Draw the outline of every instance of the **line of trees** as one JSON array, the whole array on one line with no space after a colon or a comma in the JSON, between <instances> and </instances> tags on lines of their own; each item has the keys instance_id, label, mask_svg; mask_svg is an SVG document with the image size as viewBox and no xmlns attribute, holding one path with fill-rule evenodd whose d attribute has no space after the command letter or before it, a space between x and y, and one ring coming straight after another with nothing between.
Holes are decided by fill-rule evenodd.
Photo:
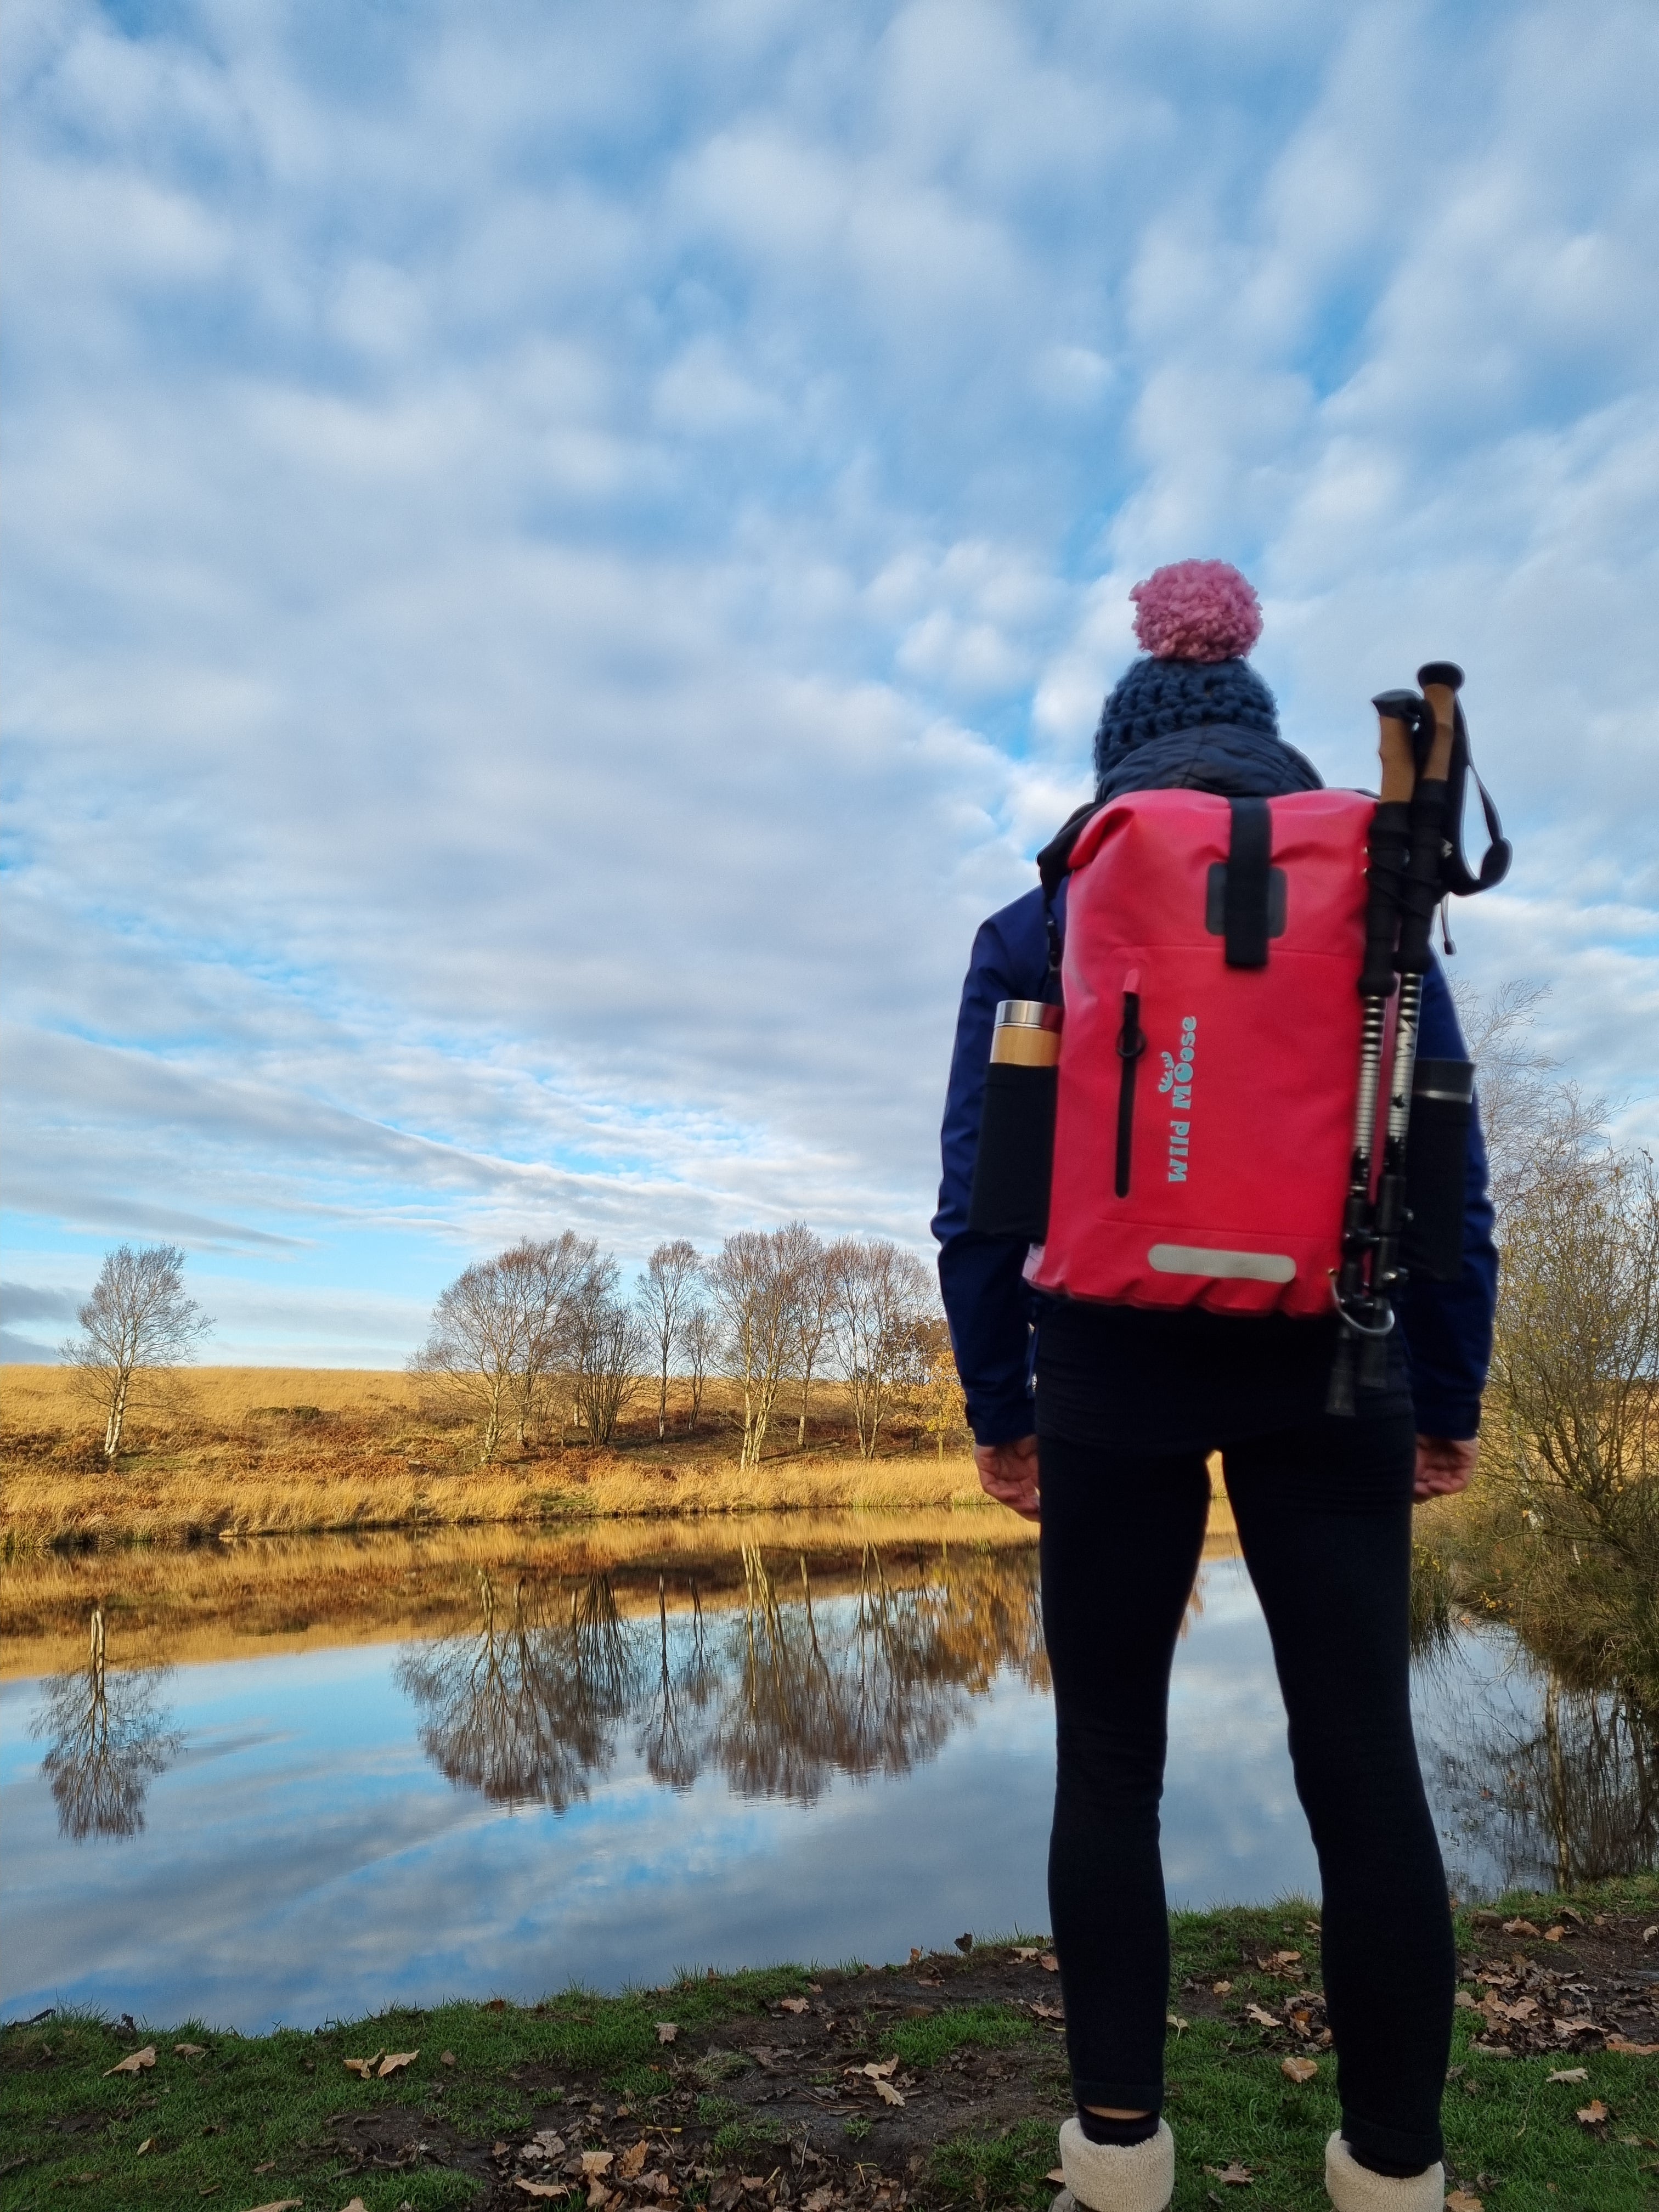
<instances>
[{"instance_id":1,"label":"line of trees","mask_svg":"<svg viewBox=\"0 0 1659 2212\"><path fill-rule=\"evenodd\" d=\"M831 1376L845 1387L860 1454L872 1459L898 1401L921 1396L941 1449L960 1406L933 1275L916 1255L885 1238L824 1239L797 1221L770 1231L740 1231L706 1257L684 1239L659 1243L626 1296L615 1258L574 1233L520 1243L466 1269L439 1297L428 1340L410 1364L478 1424L481 1461L493 1461L510 1430L521 1446L568 1415L594 1444L611 1442L623 1413L646 1389L655 1393L658 1438L668 1435L670 1376L684 1376L690 1393L688 1426L697 1427L710 1374L730 1379L738 1404L742 1468L754 1467L781 1419L793 1416L796 1448L805 1446L813 1388Z\"/></svg>"}]
</instances>

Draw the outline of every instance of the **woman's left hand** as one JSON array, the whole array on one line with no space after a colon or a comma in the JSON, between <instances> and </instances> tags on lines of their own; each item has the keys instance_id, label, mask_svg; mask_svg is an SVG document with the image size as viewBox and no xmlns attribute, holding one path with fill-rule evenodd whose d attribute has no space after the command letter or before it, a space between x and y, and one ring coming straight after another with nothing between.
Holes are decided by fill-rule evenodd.
<instances>
[{"instance_id":1,"label":"woman's left hand","mask_svg":"<svg viewBox=\"0 0 1659 2212\"><path fill-rule=\"evenodd\" d=\"M1455 1439L1418 1435L1413 1500L1420 1503L1435 1497L1457 1494L1466 1490L1475 1471L1479 1451L1479 1437Z\"/></svg>"}]
</instances>

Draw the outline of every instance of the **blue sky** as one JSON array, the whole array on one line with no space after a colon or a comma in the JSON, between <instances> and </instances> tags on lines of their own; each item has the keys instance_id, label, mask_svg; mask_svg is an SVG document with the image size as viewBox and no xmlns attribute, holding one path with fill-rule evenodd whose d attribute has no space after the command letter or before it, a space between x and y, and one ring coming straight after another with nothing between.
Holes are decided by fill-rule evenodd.
<instances>
[{"instance_id":1,"label":"blue sky","mask_svg":"<svg viewBox=\"0 0 1659 2212\"><path fill-rule=\"evenodd\" d=\"M523 1233L577 1227L636 1261L658 1240L778 1219L924 1238L952 1006L975 920L1030 884L1030 854L1082 794L1099 696L1132 653L1127 586L1168 558L1231 557L1257 582L1284 729L1334 781L1366 779L1372 692L1442 653L1463 661L1477 750L1520 848L1512 884L1461 915L1459 968L1475 983L1546 981L1545 1041L1640 1134L1658 1134L1657 681L1659 22L1650 6L1162 0L1114 5L705 0L596 5L11 0L3 61L6 240L5 1329L13 1357L58 1338L112 1240L175 1238L218 1328L213 1357L394 1364L418 1341L433 1295L469 1258Z\"/></svg>"}]
</instances>

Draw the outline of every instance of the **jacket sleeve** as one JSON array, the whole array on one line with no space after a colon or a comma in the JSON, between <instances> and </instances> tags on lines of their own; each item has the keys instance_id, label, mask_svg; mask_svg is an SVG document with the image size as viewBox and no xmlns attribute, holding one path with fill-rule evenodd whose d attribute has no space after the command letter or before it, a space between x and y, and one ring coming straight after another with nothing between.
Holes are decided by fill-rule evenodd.
<instances>
[{"instance_id":1,"label":"jacket sleeve","mask_svg":"<svg viewBox=\"0 0 1659 2212\"><path fill-rule=\"evenodd\" d=\"M1481 1398L1491 1356L1498 1267L1486 1152L1477 1104L1471 1120L1466 1164L1462 1269L1455 1282L1409 1281L1401 1299L1401 1317L1410 1364L1417 1427L1421 1434L1455 1438L1472 1438L1479 1431ZM1425 1058L1466 1059L1467 1055L1448 984L1437 964L1425 975L1418 1048Z\"/></svg>"},{"instance_id":2,"label":"jacket sleeve","mask_svg":"<svg viewBox=\"0 0 1659 2212\"><path fill-rule=\"evenodd\" d=\"M981 1444L1008 1442L1031 1433L1035 1425L1030 1377L1034 1298L1024 1281L1024 1242L975 1234L967 1224L995 1007L1002 999L1041 997L1048 968L1042 893L1036 890L982 924L976 936L962 995L942 1130L942 1182L933 1231L940 1245L939 1269L942 1295L972 1432Z\"/></svg>"}]
</instances>

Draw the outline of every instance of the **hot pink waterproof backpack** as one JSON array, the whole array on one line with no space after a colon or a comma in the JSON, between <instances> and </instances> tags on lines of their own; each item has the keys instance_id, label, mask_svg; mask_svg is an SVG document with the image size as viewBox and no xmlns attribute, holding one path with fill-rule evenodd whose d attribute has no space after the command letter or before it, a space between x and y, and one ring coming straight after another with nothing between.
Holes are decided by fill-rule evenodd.
<instances>
[{"instance_id":1,"label":"hot pink waterproof backpack","mask_svg":"<svg viewBox=\"0 0 1659 2212\"><path fill-rule=\"evenodd\" d=\"M1356 986L1364 951L1366 840L1376 803L1361 793L1325 790L1240 800L1185 790L1152 790L1109 801L1088 818L1070 849L1054 1146L1046 1241L1032 1249L1026 1273L1044 1291L1139 1306L1306 1316L1330 1314L1352 1151L1362 1008Z\"/></svg>"}]
</instances>

